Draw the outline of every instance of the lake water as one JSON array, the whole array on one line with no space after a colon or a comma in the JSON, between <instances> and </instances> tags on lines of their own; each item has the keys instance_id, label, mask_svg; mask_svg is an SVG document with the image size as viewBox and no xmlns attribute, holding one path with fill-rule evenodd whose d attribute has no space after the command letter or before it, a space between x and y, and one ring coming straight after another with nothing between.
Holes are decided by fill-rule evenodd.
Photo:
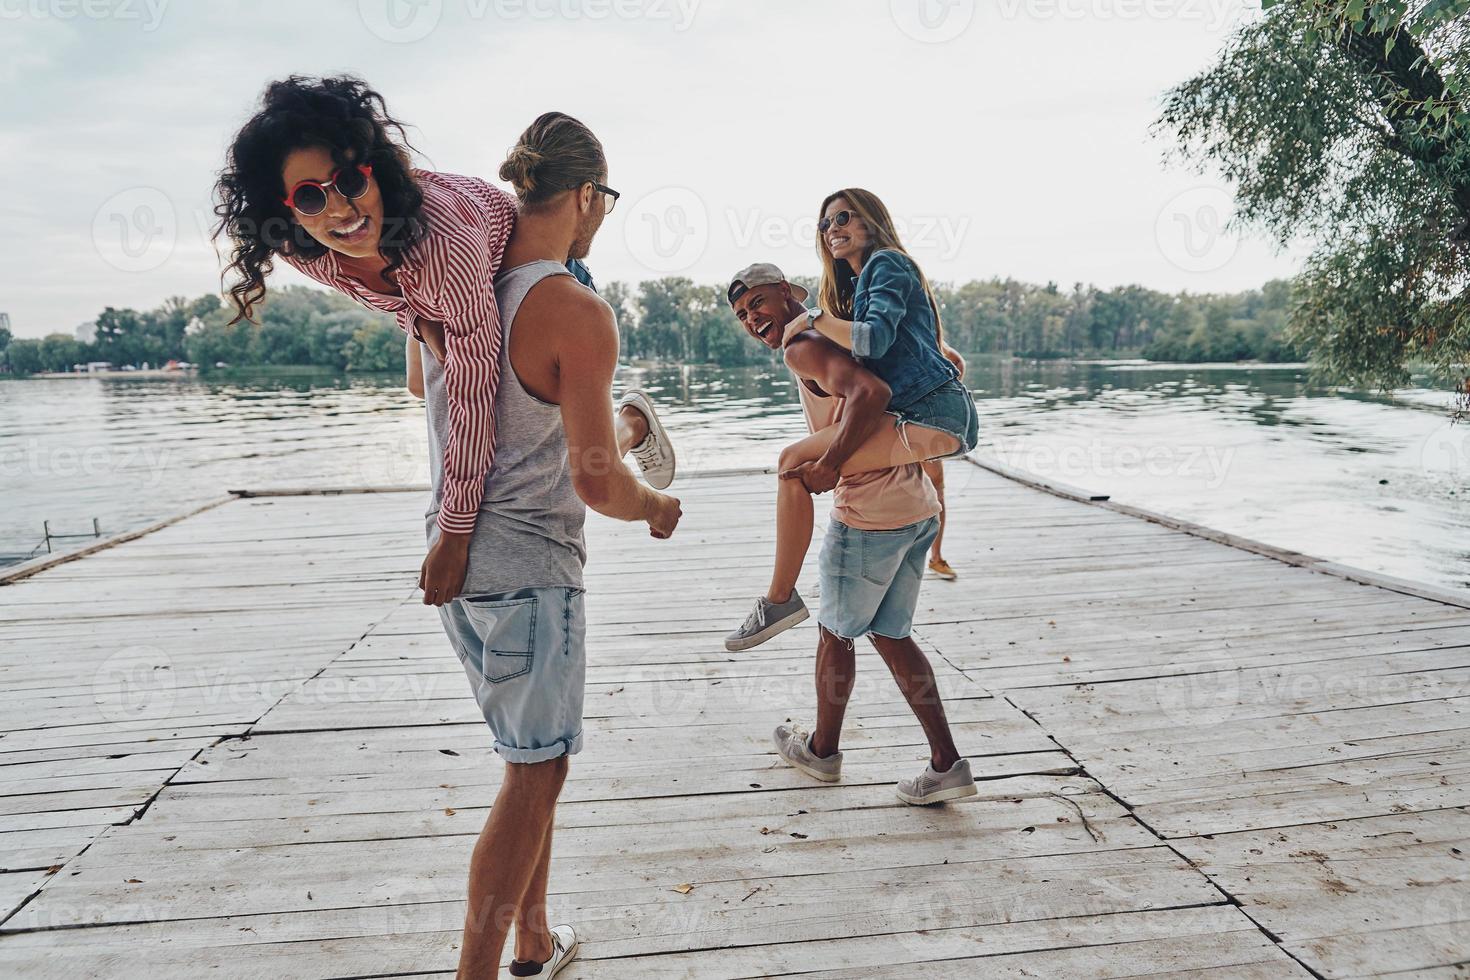
<instances>
[{"instance_id":1,"label":"lake water","mask_svg":"<svg viewBox=\"0 0 1470 980\"><path fill-rule=\"evenodd\" d=\"M1416 388L1389 398L1313 388L1302 366L1152 365L1133 362L1030 362L975 357L967 381L975 392L982 422L981 454L1030 472L1163 513L1301 552L1443 587L1470 590L1470 425L1452 423L1450 395ZM94 517L108 534L175 514L234 489L427 483L426 440L421 406L393 379L316 375L284 380L33 380L0 382L0 555L15 561L41 544L43 520L57 533L89 531ZM780 446L804 432L793 385L782 370L699 367L621 368L619 383L651 389L679 446L684 471L772 465ZM964 492L964 470L951 469L951 492Z\"/></svg>"}]
</instances>

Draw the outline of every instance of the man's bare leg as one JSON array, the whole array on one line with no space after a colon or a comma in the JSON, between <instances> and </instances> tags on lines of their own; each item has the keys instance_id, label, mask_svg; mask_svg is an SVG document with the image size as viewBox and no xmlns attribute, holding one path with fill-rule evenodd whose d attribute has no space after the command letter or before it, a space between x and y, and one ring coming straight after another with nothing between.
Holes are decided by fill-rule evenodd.
<instances>
[{"instance_id":1,"label":"man's bare leg","mask_svg":"<svg viewBox=\"0 0 1470 980\"><path fill-rule=\"evenodd\" d=\"M895 639L869 633L870 640L884 660L905 699L921 725L931 748L931 764L937 772L946 772L961 758L954 744L932 668L927 658L912 638Z\"/></svg>"},{"instance_id":2,"label":"man's bare leg","mask_svg":"<svg viewBox=\"0 0 1470 980\"><path fill-rule=\"evenodd\" d=\"M842 724L855 681L855 653L852 641L843 639L820 626L815 675L817 700L817 721L811 736L810 748L819 757L828 757L838 752Z\"/></svg>"},{"instance_id":3,"label":"man's bare leg","mask_svg":"<svg viewBox=\"0 0 1470 980\"><path fill-rule=\"evenodd\" d=\"M553 949L546 907L546 897L554 826L548 826L540 851L540 857L525 892L516 908L515 921L515 959L525 962L545 963L552 955Z\"/></svg>"},{"instance_id":4,"label":"man's bare leg","mask_svg":"<svg viewBox=\"0 0 1470 980\"><path fill-rule=\"evenodd\" d=\"M468 886L468 904L457 980L496 979L507 933L527 895L547 845L556 803L568 769L567 756L547 762L532 764L507 763L503 783L472 853ZM544 881L539 904L544 905Z\"/></svg>"}]
</instances>

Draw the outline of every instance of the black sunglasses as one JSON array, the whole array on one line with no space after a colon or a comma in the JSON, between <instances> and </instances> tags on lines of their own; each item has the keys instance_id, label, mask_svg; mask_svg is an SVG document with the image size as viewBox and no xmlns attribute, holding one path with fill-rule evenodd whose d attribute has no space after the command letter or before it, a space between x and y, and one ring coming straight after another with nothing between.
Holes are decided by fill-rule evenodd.
<instances>
[{"instance_id":1,"label":"black sunglasses","mask_svg":"<svg viewBox=\"0 0 1470 980\"><path fill-rule=\"evenodd\" d=\"M840 227L846 226L852 219L855 215L851 211L843 210L831 217L825 217L820 220L818 226L819 232L825 234L834 224Z\"/></svg>"}]
</instances>

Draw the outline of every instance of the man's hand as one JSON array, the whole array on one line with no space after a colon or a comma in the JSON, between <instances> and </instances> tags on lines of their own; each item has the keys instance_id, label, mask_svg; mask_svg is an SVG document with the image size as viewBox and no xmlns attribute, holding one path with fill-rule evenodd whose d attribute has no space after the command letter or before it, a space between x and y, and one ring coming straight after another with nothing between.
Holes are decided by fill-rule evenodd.
<instances>
[{"instance_id":1,"label":"man's hand","mask_svg":"<svg viewBox=\"0 0 1470 980\"><path fill-rule=\"evenodd\" d=\"M672 536L682 516L681 504L677 498L658 493L648 520L651 536L657 539L667 539Z\"/></svg>"},{"instance_id":2,"label":"man's hand","mask_svg":"<svg viewBox=\"0 0 1470 980\"><path fill-rule=\"evenodd\" d=\"M423 563L418 585L424 592L423 604L442 607L461 593L466 575L469 546L472 534L450 534L441 530L438 537Z\"/></svg>"},{"instance_id":3,"label":"man's hand","mask_svg":"<svg viewBox=\"0 0 1470 980\"><path fill-rule=\"evenodd\" d=\"M838 469L820 459L816 461L803 463L793 469L781 472L780 478L784 480L799 480L811 494L822 494L835 488L841 476Z\"/></svg>"}]
</instances>

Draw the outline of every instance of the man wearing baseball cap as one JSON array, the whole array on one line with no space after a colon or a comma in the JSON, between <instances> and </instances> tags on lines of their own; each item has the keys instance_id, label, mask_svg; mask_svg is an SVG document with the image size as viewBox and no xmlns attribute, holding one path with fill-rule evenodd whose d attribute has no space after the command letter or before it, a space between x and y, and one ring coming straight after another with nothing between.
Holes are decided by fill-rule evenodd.
<instances>
[{"instance_id":1,"label":"man wearing baseball cap","mask_svg":"<svg viewBox=\"0 0 1470 980\"><path fill-rule=\"evenodd\" d=\"M817 706L814 730L782 724L773 733L777 751L790 765L823 782L837 782L841 771L840 730L855 678L854 638L867 635L887 666L922 727L931 749L930 765L920 776L898 781L897 795L909 804L924 805L976 794L969 765L954 745L931 665L910 634L928 549L938 529L939 501L921 466L917 463L842 477L835 488L832 516L820 554L821 601L816 672ZM785 363L796 378L809 430L839 425L833 447L850 444L843 434L871 431L875 418L888 409L889 387L847 351L809 329L785 346ZM777 266L760 262L737 273L727 289L727 299L747 333L773 350L781 349L785 326L804 313L807 290L788 281ZM749 619L726 642L744 649L808 617L792 582L773 580L770 593L759 599ZM781 479L779 493L808 494L801 480ZM832 460L838 468L846 461L839 451ZM790 469L789 460L782 458L781 471Z\"/></svg>"}]
</instances>

